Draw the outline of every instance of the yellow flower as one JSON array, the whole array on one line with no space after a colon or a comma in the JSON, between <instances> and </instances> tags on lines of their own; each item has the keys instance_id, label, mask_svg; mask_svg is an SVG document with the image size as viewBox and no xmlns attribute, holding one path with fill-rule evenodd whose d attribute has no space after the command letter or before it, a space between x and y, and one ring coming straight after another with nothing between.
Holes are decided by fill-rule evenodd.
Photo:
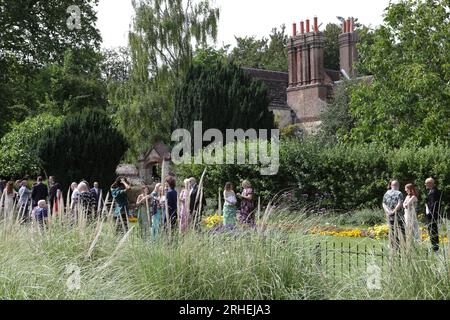
<instances>
[{"instance_id":1,"label":"yellow flower","mask_svg":"<svg viewBox=\"0 0 450 320\"><path fill-rule=\"evenodd\" d=\"M223 217L218 214L214 214L207 217L203 220L203 223L208 227L206 228L211 229L220 224L223 222Z\"/></svg>"}]
</instances>

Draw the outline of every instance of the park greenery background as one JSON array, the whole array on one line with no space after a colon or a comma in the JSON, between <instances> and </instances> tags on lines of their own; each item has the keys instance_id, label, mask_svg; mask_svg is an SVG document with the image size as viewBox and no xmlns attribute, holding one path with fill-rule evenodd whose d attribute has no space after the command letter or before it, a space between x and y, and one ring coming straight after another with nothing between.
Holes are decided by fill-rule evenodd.
<instances>
[{"instance_id":1,"label":"park greenery background","mask_svg":"<svg viewBox=\"0 0 450 320\"><path fill-rule=\"evenodd\" d=\"M310 212L340 212L336 220L346 225L374 225L383 221L381 211L369 209L379 207L388 179L397 178L403 183L416 182L423 198L425 177L434 176L443 194L443 215L448 210L450 187L450 92L449 3L445 0L403 0L387 7L383 25L373 29L358 21L357 28L360 35L358 73L361 78L344 81L336 88L333 100L322 115L323 123L317 136L305 136L293 126L282 129L279 174L273 177L260 176L258 167L247 165L207 166L204 191L209 199L217 198L219 189L228 180L238 185L242 179L251 179L263 208L279 192L291 203L289 223L302 225L294 234L282 232L275 228L232 237L193 233L174 242L163 239L158 245L149 246L136 236L124 242L110 231L100 233L101 225L78 226L74 229L56 223L47 235L30 246L28 230L19 227L1 228L0 257L4 276L0 277L0 296L7 298L166 298L170 299L239 298L449 298L449 273L434 272L437 261L418 258L391 271L382 292L369 292L360 285L363 275L358 273L349 278L329 279L315 269L314 259L303 245L312 238L303 235L312 223ZM238 38L236 47L214 45L221 12L207 1L192 1L187 8L182 0L136 0L128 47L101 50L101 36L96 27L95 0L61 0L57 6L48 2L3 0L0 5L0 177L15 179L39 174L56 175L63 185L83 179L100 181L104 187L111 184L116 166L121 162L133 162L157 140L171 145L170 134L174 128L192 129L193 120L203 120L203 129L275 128L277 120L268 110L267 88L247 75L239 67L252 67L287 72L287 35L285 26L278 26L265 38ZM341 31L338 18L326 26L326 68L339 70L338 36ZM64 288L62 266L77 261L86 279L81 291L69 292ZM66 8L75 3L82 9L83 17L81 30L68 30ZM200 176L205 168L200 165L181 165L174 168L177 177ZM361 208L358 219L345 214ZM44 273L31 270L33 265L45 266Z\"/></svg>"},{"instance_id":2,"label":"park greenery background","mask_svg":"<svg viewBox=\"0 0 450 320\"><path fill-rule=\"evenodd\" d=\"M95 1L79 0L77 4L84 15L81 30L69 30L65 25L67 17L65 10L74 1L62 1L58 7L46 2L22 1L3 1L1 13L2 39L0 46L0 138L0 176L16 179L25 175L54 174L65 184L81 178L98 180L109 186L116 166L120 161L133 162L157 140L171 145L170 135L174 128L192 129L193 121L202 120L204 129L273 128L277 120L267 108L269 102L264 84L250 78L238 66L287 71L287 36L285 26L274 28L266 38L237 38L237 46L219 48L214 45L220 12L207 1L190 2L187 8L182 0L137 1L129 37L129 46L125 48L101 49L101 36L96 27ZM274 179L261 179L251 167L223 167L209 185L221 186L227 178L237 183L240 178L254 179L258 190L265 196L291 186L308 195L327 193L331 195L330 205L345 209L378 204L386 180L396 178L404 182L416 182L421 188L424 177L434 176L447 195L450 188L448 146L450 134L449 17L447 1L435 0L419 1L409 0L390 5L386 11L383 25L373 30L358 21L357 28L360 33L358 75L367 77L346 81L337 87L333 101L322 116L321 133L313 137L300 136L293 126L282 130L281 173ZM338 35L341 31L338 19L325 27L327 68L339 69ZM70 147L68 152L57 152L62 145ZM180 168L180 174L189 175L187 168Z\"/></svg>"}]
</instances>

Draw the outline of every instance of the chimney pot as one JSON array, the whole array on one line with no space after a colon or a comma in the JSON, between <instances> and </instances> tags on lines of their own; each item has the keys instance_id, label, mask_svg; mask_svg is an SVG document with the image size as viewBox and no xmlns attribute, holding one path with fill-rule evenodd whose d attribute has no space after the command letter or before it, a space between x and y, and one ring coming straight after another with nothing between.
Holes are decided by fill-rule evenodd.
<instances>
[{"instance_id":1,"label":"chimney pot","mask_svg":"<svg viewBox=\"0 0 450 320\"><path fill-rule=\"evenodd\" d=\"M318 33L318 17L316 17L318 16L314 17L314 32L317 33Z\"/></svg>"},{"instance_id":2,"label":"chimney pot","mask_svg":"<svg viewBox=\"0 0 450 320\"><path fill-rule=\"evenodd\" d=\"M304 34L305 30L305 28L304 21L301 21L300 24L300 30L301 34Z\"/></svg>"},{"instance_id":3,"label":"chimney pot","mask_svg":"<svg viewBox=\"0 0 450 320\"><path fill-rule=\"evenodd\" d=\"M306 19L306 32L309 33L310 31L310 20L308 19Z\"/></svg>"},{"instance_id":4,"label":"chimney pot","mask_svg":"<svg viewBox=\"0 0 450 320\"><path fill-rule=\"evenodd\" d=\"M349 32L353 32L354 30L354 18L352 17L350 21L350 28Z\"/></svg>"},{"instance_id":5,"label":"chimney pot","mask_svg":"<svg viewBox=\"0 0 450 320\"><path fill-rule=\"evenodd\" d=\"M350 26L351 22L350 24L350 19L347 19L347 27L346 25L347 32L351 32Z\"/></svg>"},{"instance_id":6,"label":"chimney pot","mask_svg":"<svg viewBox=\"0 0 450 320\"><path fill-rule=\"evenodd\" d=\"M295 23L293 23L293 36L295 37L297 34L297 24Z\"/></svg>"}]
</instances>

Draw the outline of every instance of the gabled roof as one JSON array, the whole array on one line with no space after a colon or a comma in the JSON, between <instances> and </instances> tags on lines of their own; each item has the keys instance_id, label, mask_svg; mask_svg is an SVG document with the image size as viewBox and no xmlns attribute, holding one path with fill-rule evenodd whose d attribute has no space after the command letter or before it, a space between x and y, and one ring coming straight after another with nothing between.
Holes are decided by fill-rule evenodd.
<instances>
[{"instance_id":1,"label":"gabled roof","mask_svg":"<svg viewBox=\"0 0 450 320\"><path fill-rule=\"evenodd\" d=\"M161 142L157 142L146 152L139 158L139 161L145 161L146 158L150 155L152 151L154 151L158 154L160 158L165 160L168 161L171 159L171 152L169 148L163 143Z\"/></svg>"}]
</instances>

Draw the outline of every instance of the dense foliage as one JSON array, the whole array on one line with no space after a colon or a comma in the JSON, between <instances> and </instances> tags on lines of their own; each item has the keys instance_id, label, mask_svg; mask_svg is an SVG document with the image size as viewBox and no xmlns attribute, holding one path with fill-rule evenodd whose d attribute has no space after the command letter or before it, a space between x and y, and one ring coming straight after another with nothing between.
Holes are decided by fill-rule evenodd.
<instances>
[{"instance_id":1,"label":"dense foliage","mask_svg":"<svg viewBox=\"0 0 450 320\"><path fill-rule=\"evenodd\" d=\"M58 115L91 107L106 107L106 89L100 80L100 74L97 69L100 60L99 51L101 36L95 25L97 19L95 10L98 0L30 1L5 0L0 2L0 115L0 138L9 131L13 125L22 121L27 117L45 113ZM71 30L67 25L68 20L72 22L68 8L73 5L79 6L81 17L81 29Z\"/></svg>"},{"instance_id":2,"label":"dense foliage","mask_svg":"<svg viewBox=\"0 0 450 320\"><path fill-rule=\"evenodd\" d=\"M293 140L282 142L280 146L280 167L277 176L262 176L259 171L260 167L251 165L208 165L206 180L206 188L208 197L216 197L218 188L224 186L226 181L230 181L237 185L244 179L250 179L259 195L266 201L282 190L292 190L303 198L312 200L319 206L350 210L364 207L379 206L389 180L394 178L399 179L402 185L412 182L416 184L421 194L421 201L424 201L425 190L423 184L426 178L433 177L437 180L439 187L444 192L444 201L447 206L450 202L450 150L443 145L432 145L425 147L406 146L399 149L392 149L376 144L355 145L337 144L324 145L315 141L307 141L301 144ZM179 165L176 170L181 177L200 176L205 165Z\"/></svg>"},{"instance_id":3,"label":"dense foliage","mask_svg":"<svg viewBox=\"0 0 450 320\"><path fill-rule=\"evenodd\" d=\"M350 141L362 142L381 141L393 146L400 146L406 141L413 141L423 145L436 141L449 142L450 134L450 64L450 44L448 40L450 36L450 9L448 0L403 0L391 4L386 12L384 24L375 31L372 37L373 44L360 46L361 55L360 68L373 75L371 81L362 81L352 90L349 109L351 114L355 119L355 126L346 137Z\"/></svg>"},{"instance_id":4,"label":"dense foliage","mask_svg":"<svg viewBox=\"0 0 450 320\"><path fill-rule=\"evenodd\" d=\"M206 47L210 41L215 41L217 37L217 27L219 16L219 9L213 6L206 0L193 1L173 0L142 0L133 2L135 14L129 36L129 48L131 59L131 68L129 78L109 84L109 96L116 112L115 119L121 132L125 135L131 147L127 155L131 162L158 140L169 141L173 109L174 90L178 79L184 75L192 59L196 47Z\"/></svg>"},{"instance_id":5,"label":"dense foliage","mask_svg":"<svg viewBox=\"0 0 450 320\"><path fill-rule=\"evenodd\" d=\"M42 114L37 116L28 118L21 123L14 126L11 131L1 138L0 145L0 176L12 178L21 178L27 175L35 175L41 173L40 161L37 153L36 142L48 129L58 127L62 118L46 114Z\"/></svg>"},{"instance_id":6,"label":"dense foliage","mask_svg":"<svg viewBox=\"0 0 450 320\"><path fill-rule=\"evenodd\" d=\"M288 62L287 49L288 37L285 25L282 25L280 29L276 28L273 28L269 38L263 37L262 39L258 39L253 36L251 37L236 37L236 46L231 51L229 55L229 59L238 66L244 67L248 67L286 72L288 71Z\"/></svg>"},{"instance_id":7,"label":"dense foliage","mask_svg":"<svg viewBox=\"0 0 450 320\"><path fill-rule=\"evenodd\" d=\"M217 60L211 63L196 63L192 64L186 75L182 80L176 91L175 101L174 128L186 128L193 134L194 121L202 121L203 130L214 128L220 130L225 137L225 129L269 129L274 127L274 115L269 109L269 100L266 87L260 82L253 80L251 76L241 69L233 64Z\"/></svg>"},{"instance_id":8,"label":"dense foliage","mask_svg":"<svg viewBox=\"0 0 450 320\"><path fill-rule=\"evenodd\" d=\"M59 181L64 187L68 186L73 181L79 181L81 178L91 182L98 181L103 185L108 185L113 181L115 174L115 170L126 150L127 146L123 136L113 126L110 118L103 113L91 111L85 113L70 115L66 117L60 126L52 128L44 135L39 144L39 156L42 161L42 165L48 175L54 175L58 177Z\"/></svg>"}]
</instances>

